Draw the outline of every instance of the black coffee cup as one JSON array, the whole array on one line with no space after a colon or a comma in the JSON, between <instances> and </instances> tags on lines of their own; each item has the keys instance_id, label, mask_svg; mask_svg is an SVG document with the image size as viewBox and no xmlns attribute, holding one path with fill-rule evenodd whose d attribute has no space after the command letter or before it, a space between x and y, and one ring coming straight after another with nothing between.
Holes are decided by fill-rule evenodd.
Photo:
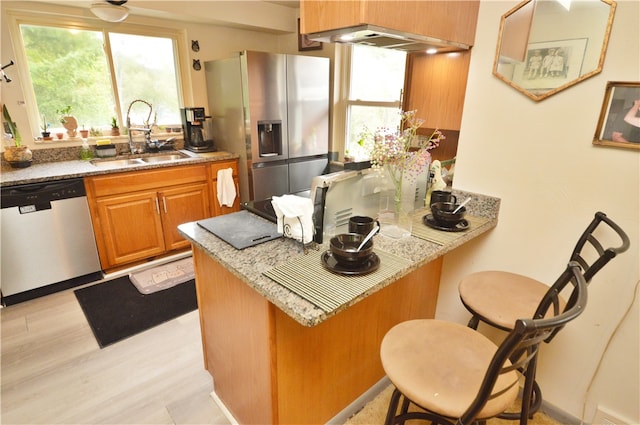
<instances>
[{"instance_id":1,"label":"black coffee cup","mask_svg":"<svg viewBox=\"0 0 640 425\"><path fill-rule=\"evenodd\" d=\"M379 228L379 222L371 217L363 216L352 216L349 220L348 228L350 233L355 233L367 235L377 224Z\"/></svg>"},{"instance_id":2,"label":"black coffee cup","mask_svg":"<svg viewBox=\"0 0 640 425\"><path fill-rule=\"evenodd\" d=\"M456 204L457 202L457 197L450 192L446 191L437 190L432 192L429 204L430 206L435 203L442 202L446 202Z\"/></svg>"}]
</instances>

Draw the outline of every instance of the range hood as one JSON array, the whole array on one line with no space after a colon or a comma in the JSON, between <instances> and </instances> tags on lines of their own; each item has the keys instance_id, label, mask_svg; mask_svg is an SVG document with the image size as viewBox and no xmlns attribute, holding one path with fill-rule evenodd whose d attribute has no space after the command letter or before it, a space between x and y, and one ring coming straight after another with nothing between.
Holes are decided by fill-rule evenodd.
<instances>
[{"instance_id":1,"label":"range hood","mask_svg":"<svg viewBox=\"0 0 640 425\"><path fill-rule=\"evenodd\" d=\"M413 52L424 51L434 48L439 52L448 52L465 50L469 50L470 46L461 43L443 40L427 36L407 33L391 29L379 27L372 25L365 24L361 25L314 33L307 34L307 37L312 40L330 43L351 43L368 45L372 46Z\"/></svg>"}]
</instances>

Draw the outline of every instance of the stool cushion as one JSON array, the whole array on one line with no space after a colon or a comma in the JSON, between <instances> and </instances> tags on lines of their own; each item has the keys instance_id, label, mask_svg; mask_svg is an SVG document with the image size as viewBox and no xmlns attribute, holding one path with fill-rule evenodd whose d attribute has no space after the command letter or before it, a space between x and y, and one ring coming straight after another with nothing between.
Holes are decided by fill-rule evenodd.
<instances>
[{"instance_id":1,"label":"stool cushion","mask_svg":"<svg viewBox=\"0 0 640 425\"><path fill-rule=\"evenodd\" d=\"M475 315L484 321L505 330L511 330L516 320L524 318L532 318L540 302L550 287L534 279L518 274L502 271L483 271L467 275L459 284L459 294L464 305ZM559 296L560 312L565 308L566 301ZM552 309L547 314L547 318L554 315Z\"/></svg>"},{"instance_id":2,"label":"stool cushion","mask_svg":"<svg viewBox=\"0 0 640 425\"><path fill-rule=\"evenodd\" d=\"M419 406L438 414L453 418L460 417L475 398L497 347L494 343L477 331L460 324L436 320L426 319L402 322L391 329L384 337L381 346L381 361L386 374L399 391ZM478 416L479 419L491 417L503 412L511 405L518 395L518 375L515 370L499 376L493 392L507 389L504 393L488 401Z\"/></svg>"}]
</instances>

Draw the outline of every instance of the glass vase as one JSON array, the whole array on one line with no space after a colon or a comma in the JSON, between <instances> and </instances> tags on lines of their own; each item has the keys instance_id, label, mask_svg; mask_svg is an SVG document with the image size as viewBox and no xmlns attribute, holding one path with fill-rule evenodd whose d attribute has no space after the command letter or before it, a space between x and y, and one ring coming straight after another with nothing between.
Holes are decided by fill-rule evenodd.
<instances>
[{"instance_id":1,"label":"glass vase","mask_svg":"<svg viewBox=\"0 0 640 425\"><path fill-rule=\"evenodd\" d=\"M381 187L378 219L380 223L380 234L395 239L405 238L411 235L412 229L412 217L415 207L416 185L416 181L406 174L403 169L399 169L393 166L385 166L382 178L384 179Z\"/></svg>"}]
</instances>

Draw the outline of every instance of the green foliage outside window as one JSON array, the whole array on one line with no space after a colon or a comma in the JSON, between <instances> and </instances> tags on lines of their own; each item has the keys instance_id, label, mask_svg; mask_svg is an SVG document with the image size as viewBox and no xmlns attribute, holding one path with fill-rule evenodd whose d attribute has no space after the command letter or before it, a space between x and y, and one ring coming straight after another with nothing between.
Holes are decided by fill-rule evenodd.
<instances>
[{"instance_id":1,"label":"green foliage outside window","mask_svg":"<svg viewBox=\"0 0 640 425\"><path fill-rule=\"evenodd\" d=\"M59 118L61 109L71 106L73 116L87 128L106 130L110 128L113 116L118 116L118 122L126 122L127 108L134 99L143 99L151 104L159 124L180 124L179 109L179 93L173 41L170 37L152 37L120 33L110 33L99 30L82 30L22 24L20 27L39 115L49 117L52 132L63 131ZM136 117L132 116L131 123L144 124ZM113 53L111 57L107 57L106 51ZM118 100L113 89L117 88ZM110 69L114 70L115 75L111 75ZM115 107L119 103L120 111Z\"/></svg>"},{"instance_id":2,"label":"green foliage outside window","mask_svg":"<svg viewBox=\"0 0 640 425\"><path fill-rule=\"evenodd\" d=\"M31 77L40 115L53 118L61 116L58 111L68 106L72 107L74 116L87 125L105 126L113 113L115 105L106 58L103 52L103 41L101 32L26 25L22 25L21 29ZM61 129L61 123L56 120L50 123L52 130Z\"/></svg>"}]
</instances>

